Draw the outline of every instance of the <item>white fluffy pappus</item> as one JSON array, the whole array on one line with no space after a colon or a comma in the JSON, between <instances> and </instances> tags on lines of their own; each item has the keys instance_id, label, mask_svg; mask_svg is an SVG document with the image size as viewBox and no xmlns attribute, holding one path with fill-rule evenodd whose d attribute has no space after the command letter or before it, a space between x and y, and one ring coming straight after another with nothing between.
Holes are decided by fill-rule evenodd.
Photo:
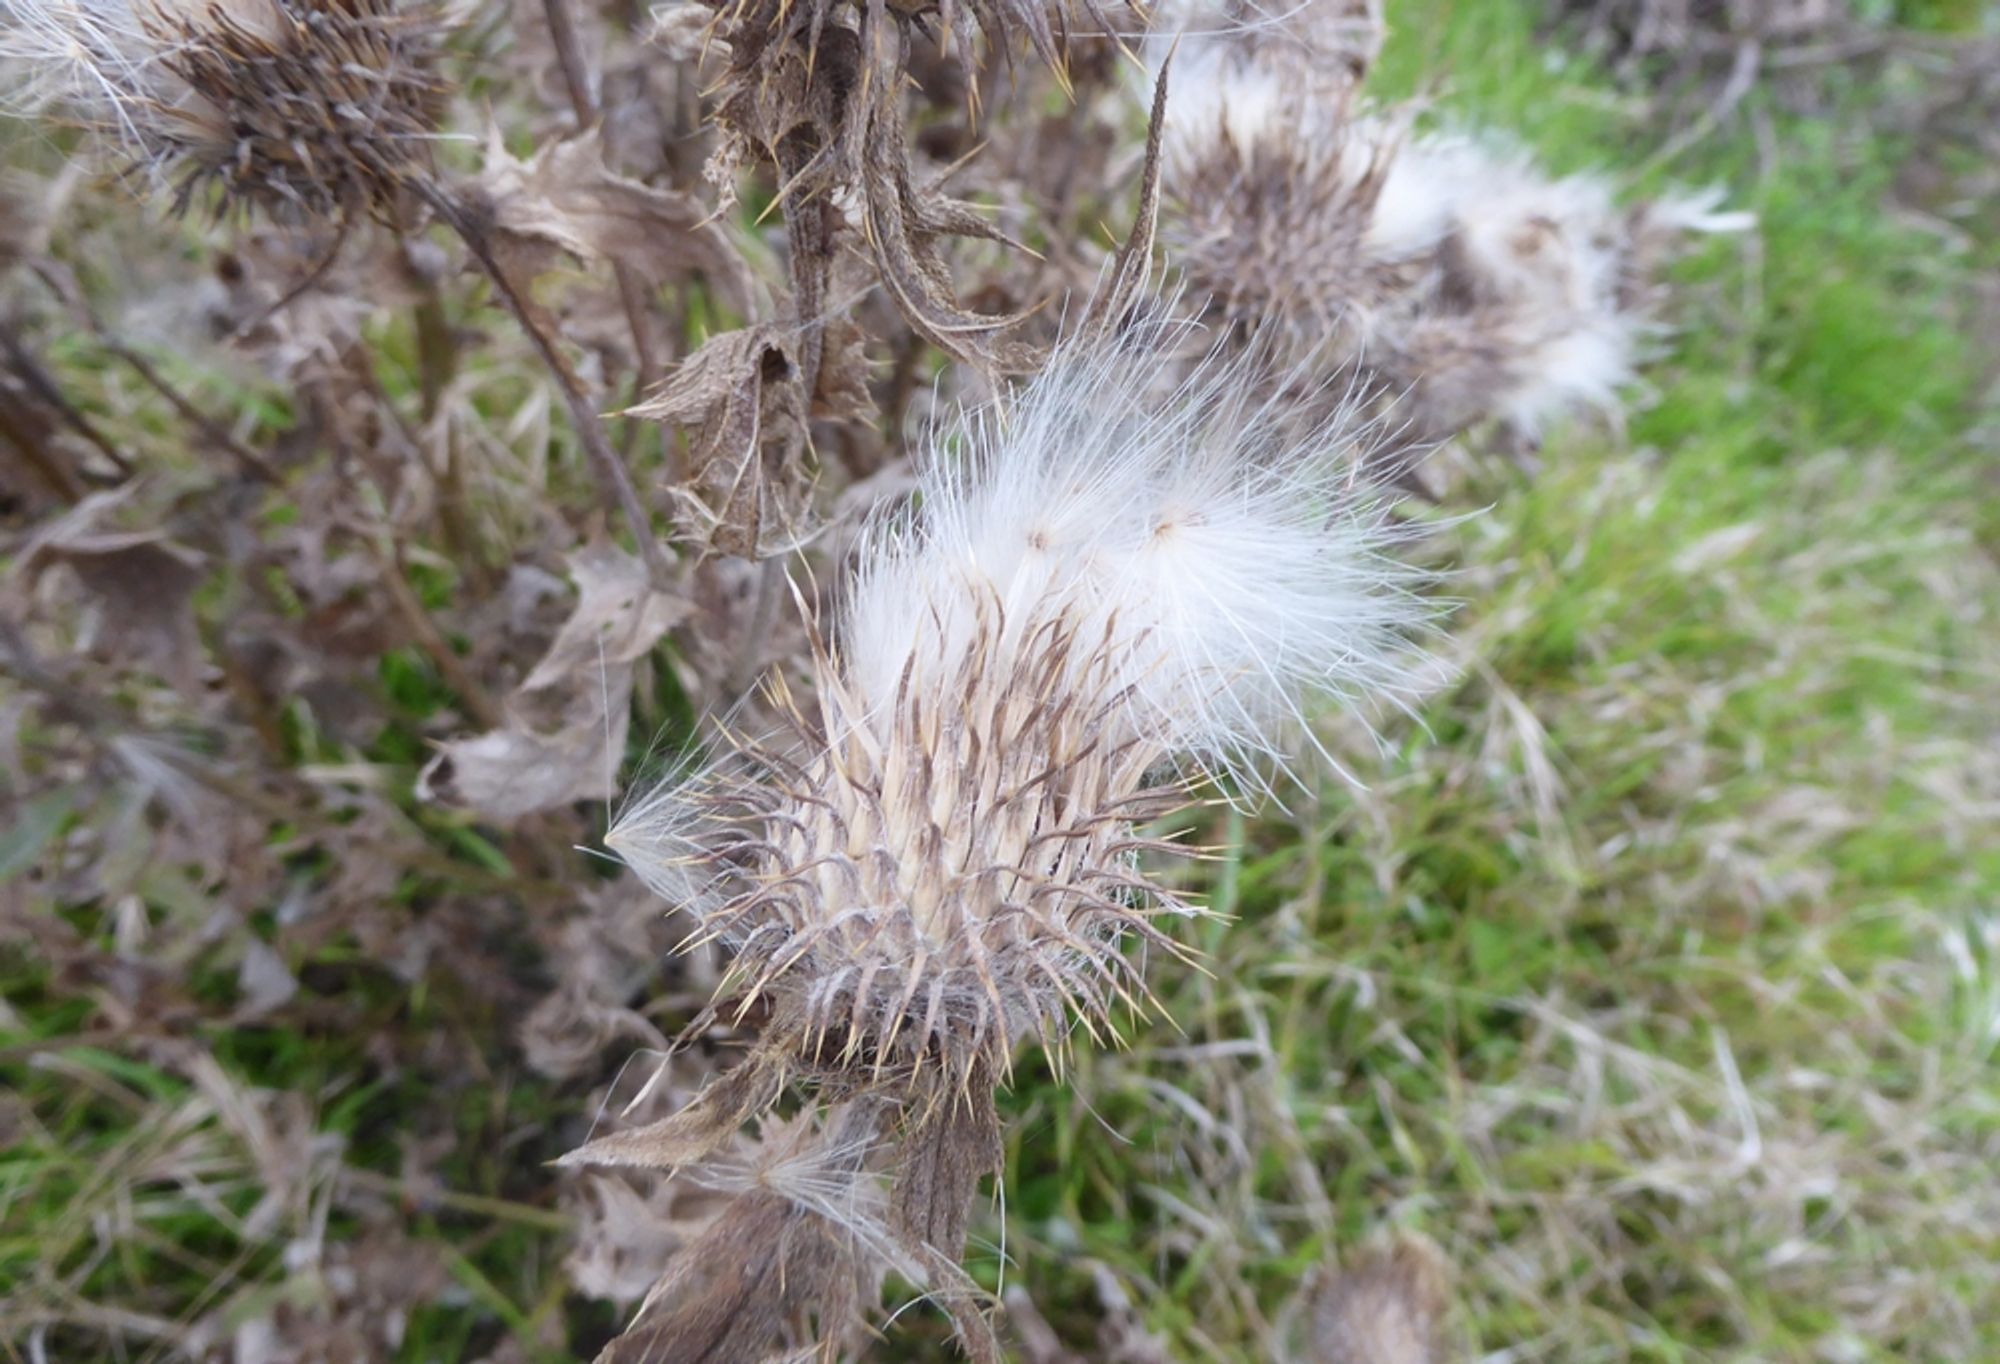
<instances>
[{"instance_id":1,"label":"white fluffy pappus","mask_svg":"<svg viewBox=\"0 0 2000 1364\"><path fill-rule=\"evenodd\" d=\"M1480 348L1499 358L1483 405L1523 436L1536 438L1553 420L1572 410L1616 411L1620 389L1633 379L1648 336L1657 330L1646 295L1651 269L1684 234L1738 232L1755 226L1754 214L1719 212L1720 192L1671 197L1626 208L1618 203L1610 182L1590 174L1550 176L1525 151L1497 137L1438 130L1413 139L1390 163L1377 203L1371 240L1390 253L1440 249L1447 294L1468 304L1466 334L1486 343ZM1433 358L1427 366L1420 352L1409 378L1421 387L1434 371L1447 387L1455 380L1448 362ZM1440 314L1417 320L1437 328Z\"/></svg>"},{"instance_id":2,"label":"white fluffy pappus","mask_svg":"<svg viewBox=\"0 0 2000 1364\"><path fill-rule=\"evenodd\" d=\"M1303 728L1302 702L1316 694L1350 701L1407 691L1410 637L1434 612L1413 590L1421 576L1389 552L1400 539L1376 495L1355 480L1373 431L1347 412L1302 435L1285 427L1273 398L1261 397L1248 361L1211 359L1176 382L1161 379L1165 334L1181 328L1146 327L1128 339L1067 351L1011 405L963 415L942 453L921 470L917 514L884 520L868 539L841 622L839 650L857 696L872 715L890 708L902 687L941 696L975 648L985 668L1015 669L1055 622L1083 642L1075 661L1107 669L1091 683L1121 704L1123 722L1167 757L1184 756L1254 780L1259 762L1286 762L1285 743Z\"/></svg>"},{"instance_id":3,"label":"white fluffy pappus","mask_svg":"<svg viewBox=\"0 0 2000 1364\"><path fill-rule=\"evenodd\" d=\"M90 114L108 117L131 141L144 142L149 118L137 106L157 100L170 104L192 96L160 63L171 50L173 30L206 14L267 37L275 29L276 15L267 0L31 0L8 0L0 5L0 59L17 78L4 98L6 107L17 113L35 112L53 102L71 102Z\"/></svg>"}]
</instances>

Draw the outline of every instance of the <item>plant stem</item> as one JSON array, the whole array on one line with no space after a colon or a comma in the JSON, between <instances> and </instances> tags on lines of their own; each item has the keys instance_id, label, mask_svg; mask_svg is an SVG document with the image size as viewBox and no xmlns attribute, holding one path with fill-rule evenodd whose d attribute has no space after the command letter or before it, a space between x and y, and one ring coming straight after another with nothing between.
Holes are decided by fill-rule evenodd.
<instances>
[{"instance_id":1,"label":"plant stem","mask_svg":"<svg viewBox=\"0 0 2000 1364\"><path fill-rule=\"evenodd\" d=\"M406 568L399 546L386 536L384 545L368 540L390 600L421 649L429 657L470 714L485 729L499 729L507 723L504 713L476 680L434 622L408 580Z\"/></svg>"},{"instance_id":2,"label":"plant stem","mask_svg":"<svg viewBox=\"0 0 2000 1364\"><path fill-rule=\"evenodd\" d=\"M464 243L491 282L498 297L527 335L561 392L575 428L599 476L618 504L656 587L667 583L669 567L651 530L648 517L623 464L611 446L600 415L583 390L581 383L541 324L528 300L518 291L493 253L485 232L450 195L435 186L423 185L419 191Z\"/></svg>"},{"instance_id":3,"label":"plant stem","mask_svg":"<svg viewBox=\"0 0 2000 1364\"><path fill-rule=\"evenodd\" d=\"M124 478L133 476L133 466L86 416L69 402L53 378L19 340L10 324L0 325L0 349L4 349L9 365L26 388L50 408L79 435L105 456Z\"/></svg>"},{"instance_id":4,"label":"plant stem","mask_svg":"<svg viewBox=\"0 0 2000 1364\"><path fill-rule=\"evenodd\" d=\"M276 470L178 389L143 355L111 332L89 302L73 271L51 259L35 263L34 272L57 300L69 307L108 351L128 365L149 386L162 396L189 425L236 461L246 474L264 483L275 485L281 481Z\"/></svg>"},{"instance_id":5,"label":"plant stem","mask_svg":"<svg viewBox=\"0 0 2000 1364\"><path fill-rule=\"evenodd\" d=\"M579 129L587 129L598 121L599 111L574 18L567 0L543 0L544 10ZM643 281L622 262L613 261L613 272L634 345L639 393L650 389L658 376L657 358L645 316L645 293Z\"/></svg>"}]
</instances>

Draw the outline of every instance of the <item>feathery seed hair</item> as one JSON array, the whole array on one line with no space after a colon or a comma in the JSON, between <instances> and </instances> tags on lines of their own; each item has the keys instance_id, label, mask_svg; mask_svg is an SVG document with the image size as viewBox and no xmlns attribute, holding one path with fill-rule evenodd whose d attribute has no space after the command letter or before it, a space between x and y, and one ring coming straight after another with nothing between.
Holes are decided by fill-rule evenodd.
<instances>
[{"instance_id":1,"label":"feathery seed hair","mask_svg":"<svg viewBox=\"0 0 2000 1364\"><path fill-rule=\"evenodd\" d=\"M435 74L440 23L432 9L393 0L14 0L0 17L0 57L26 70L34 98L66 98L80 113L123 138L145 171L175 183L175 208L183 212L206 185L218 186L221 206L253 205L284 219L322 219L358 209L386 211L409 176L429 166L429 145L446 92Z\"/></svg>"}]
</instances>

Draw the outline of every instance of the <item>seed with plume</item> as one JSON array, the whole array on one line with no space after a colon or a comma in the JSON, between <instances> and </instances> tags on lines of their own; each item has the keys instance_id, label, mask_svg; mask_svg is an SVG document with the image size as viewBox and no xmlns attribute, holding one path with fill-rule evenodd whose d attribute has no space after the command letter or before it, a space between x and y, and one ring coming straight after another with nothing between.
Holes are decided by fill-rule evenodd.
<instances>
[{"instance_id":1,"label":"seed with plume","mask_svg":"<svg viewBox=\"0 0 2000 1364\"><path fill-rule=\"evenodd\" d=\"M24 74L32 101L57 99L124 140L147 170L174 183L177 208L184 209L207 184L220 187L222 205L253 204L282 217L320 218L358 209L386 210L411 175L428 166L430 142L445 93L435 75L439 23L430 9L389 0L14 0L0 14L0 56Z\"/></svg>"}]
</instances>

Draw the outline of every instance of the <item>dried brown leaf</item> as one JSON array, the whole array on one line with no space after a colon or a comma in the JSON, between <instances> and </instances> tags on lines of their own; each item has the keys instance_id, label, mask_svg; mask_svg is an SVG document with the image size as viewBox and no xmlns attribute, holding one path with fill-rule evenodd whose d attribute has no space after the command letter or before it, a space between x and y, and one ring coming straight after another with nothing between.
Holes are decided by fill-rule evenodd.
<instances>
[{"instance_id":1,"label":"dried brown leaf","mask_svg":"<svg viewBox=\"0 0 2000 1364\"><path fill-rule=\"evenodd\" d=\"M782 1065L760 1052L713 1080L682 1111L656 1123L594 1140L562 1156L556 1163L562 1166L608 1165L670 1170L700 1161L721 1148L743 1124L767 1111L781 1093L785 1077Z\"/></svg>"},{"instance_id":2,"label":"dried brown leaf","mask_svg":"<svg viewBox=\"0 0 2000 1364\"><path fill-rule=\"evenodd\" d=\"M597 1355L597 1364L748 1364L771 1359L782 1347L788 1331L817 1316L823 1333L834 1334L859 1314L859 1274L848 1239L824 1220L784 1198L769 1194L752 1194L735 1200L696 1240L675 1256L630 1329Z\"/></svg>"},{"instance_id":3,"label":"dried brown leaf","mask_svg":"<svg viewBox=\"0 0 2000 1364\"><path fill-rule=\"evenodd\" d=\"M524 162L507 152L495 127L489 131L484 170L463 196L482 210L491 226L493 245L510 272L530 276L548 268L550 252L559 251L587 261L614 261L654 284L699 273L730 309L747 316L755 306L755 285L747 262L698 200L689 195L623 178L606 167L598 136L589 134L549 143Z\"/></svg>"},{"instance_id":4,"label":"dried brown leaf","mask_svg":"<svg viewBox=\"0 0 2000 1364\"><path fill-rule=\"evenodd\" d=\"M761 324L714 336L681 364L652 397L629 413L688 431L692 461L688 483L675 490L681 524L692 537L721 553L757 558L793 550L806 535L806 504L814 481L807 453L807 423L814 407L807 402L797 330ZM859 329L840 321L826 332L837 341L832 363L821 366L818 411L854 419L869 412Z\"/></svg>"},{"instance_id":5,"label":"dried brown leaf","mask_svg":"<svg viewBox=\"0 0 2000 1364\"><path fill-rule=\"evenodd\" d=\"M544 657L506 702L507 725L477 737L448 742L423 772L418 791L426 799L467 807L502 822L581 799L609 799L616 794L616 764L625 744L634 666L690 609L684 600L653 588L644 563L614 546L600 542L570 557L570 573L580 592L579 603Z\"/></svg>"},{"instance_id":6,"label":"dried brown leaf","mask_svg":"<svg viewBox=\"0 0 2000 1364\"><path fill-rule=\"evenodd\" d=\"M115 661L147 665L186 693L196 690L202 652L193 609L193 595L206 576L206 556L175 542L162 530L122 531L107 525L116 511L132 499L129 487L88 497L37 534L20 558L21 570L32 583L51 567L62 566L72 574L92 606L77 647Z\"/></svg>"},{"instance_id":7,"label":"dried brown leaf","mask_svg":"<svg viewBox=\"0 0 2000 1364\"><path fill-rule=\"evenodd\" d=\"M723 1197L687 1182L648 1174L587 1174L565 1191L564 1202L576 1216L575 1244L564 1263L574 1289L590 1296L629 1304L643 1299L666 1272L673 1255L699 1236L701 1230L723 1205Z\"/></svg>"}]
</instances>

